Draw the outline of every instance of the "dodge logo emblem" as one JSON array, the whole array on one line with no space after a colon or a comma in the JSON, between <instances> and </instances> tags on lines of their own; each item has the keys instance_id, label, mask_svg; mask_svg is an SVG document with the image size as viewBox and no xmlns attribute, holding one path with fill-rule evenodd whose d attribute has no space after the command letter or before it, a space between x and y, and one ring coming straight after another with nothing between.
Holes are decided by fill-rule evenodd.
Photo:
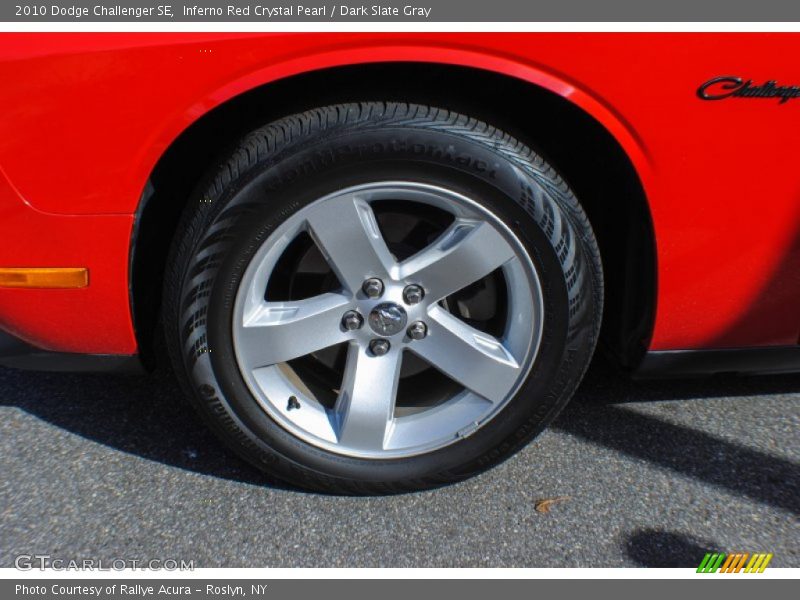
<instances>
[{"instance_id":1,"label":"dodge logo emblem","mask_svg":"<svg viewBox=\"0 0 800 600\"><path fill-rule=\"evenodd\" d=\"M390 336L404 330L407 320L407 316L405 310L399 305L392 303L382 303L374 308L370 313L368 319L371 328L378 334L384 336Z\"/></svg>"}]
</instances>

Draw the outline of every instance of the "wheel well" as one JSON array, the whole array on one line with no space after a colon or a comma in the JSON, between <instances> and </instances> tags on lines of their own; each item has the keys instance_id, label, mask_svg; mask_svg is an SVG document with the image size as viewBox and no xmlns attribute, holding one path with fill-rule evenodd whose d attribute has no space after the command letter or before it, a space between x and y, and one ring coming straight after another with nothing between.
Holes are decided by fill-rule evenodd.
<instances>
[{"instance_id":1,"label":"wheel well","mask_svg":"<svg viewBox=\"0 0 800 600\"><path fill-rule=\"evenodd\" d=\"M265 85L234 98L201 117L172 143L152 172L138 210L131 254L132 307L139 348L145 364L153 364L154 341L157 331L165 260L179 219L189 197L205 173L247 132L274 119L327 104L371 100L392 100L436 105L464 113L492 123L530 145L560 171L584 206L596 234L603 262L607 290L600 344L613 361L626 368L636 366L647 348L654 320L656 286L655 241L649 209L639 177L624 150L602 124L562 97L519 79L482 70L454 66L411 63L386 63L335 68L296 76Z\"/></svg>"}]
</instances>

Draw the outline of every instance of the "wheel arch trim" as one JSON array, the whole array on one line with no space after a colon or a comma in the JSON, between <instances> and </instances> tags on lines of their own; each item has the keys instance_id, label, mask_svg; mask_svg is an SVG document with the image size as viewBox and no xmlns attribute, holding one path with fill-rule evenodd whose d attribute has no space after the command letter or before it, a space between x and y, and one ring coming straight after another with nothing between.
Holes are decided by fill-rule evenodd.
<instances>
[{"instance_id":1,"label":"wheel arch trim","mask_svg":"<svg viewBox=\"0 0 800 600\"><path fill-rule=\"evenodd\" d=\"M176 112L157 131L145 147L149 149L141 169L137 169L138 189L145 190L149 175L172 144L197 121L208 113L240 95L291 77L310 74L340 67L402 62L473 68L521 80L556 94L575 105L602 125L620 145L631 161L646 192L651 171L651 160L646 145L633 126L603 97L565 75L543 65L532 63L518 57L488 52L483 49L438 45L377 45L362 45L314 53L277 62L238 75L221 85L217 85L192 104Z\"/></svg>"}]
</instances>

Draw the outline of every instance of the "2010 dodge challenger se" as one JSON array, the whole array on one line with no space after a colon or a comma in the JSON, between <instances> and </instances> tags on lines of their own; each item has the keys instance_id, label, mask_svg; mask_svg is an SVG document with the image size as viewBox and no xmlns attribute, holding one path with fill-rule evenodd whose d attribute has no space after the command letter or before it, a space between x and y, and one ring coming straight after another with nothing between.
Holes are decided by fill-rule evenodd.
<instances>
[{"instance_id":1,"label":"2010 dodge challenger se","mask_svg":"<svg viewBox=\"0 0 800 600\"><path fill-rule=\"evenodd\" d=\"M343 493L387 493L428 487L468 477L508 457L544 428L569 400L597 349L625 370L643 375L671 373L774 372L800 370L800 43L798 34L650 33L310 34L43 34L0 35L0 364L19 367L68 370L111 370L170 361L188 395L213 429L250 462L300 486Z\"/></svg>"}]
</instances>

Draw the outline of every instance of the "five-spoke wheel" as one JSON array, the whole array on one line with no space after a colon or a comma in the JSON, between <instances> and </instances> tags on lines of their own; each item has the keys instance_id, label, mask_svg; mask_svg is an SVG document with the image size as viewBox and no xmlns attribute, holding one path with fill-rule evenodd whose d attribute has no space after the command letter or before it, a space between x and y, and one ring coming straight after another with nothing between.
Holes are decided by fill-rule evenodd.
<instances>
[{"instance_id":1,"label":"five-spoke wheel","mask_svg":"<svg viewBox=\"0 0 800 600\"><path fill-rule=\"evenodd\" d=\"M371 458L397 457L428 451L453 442L478 427L500 410L528 371L538 346L543 314L538 276L522 245L503 223L469 198L444 188L411 182L377 182L335 192L299 210L272 233L253 258L240 283L234 314L234 345L238 362L249 388L267 412L298 437L333 452ZM277 301L266 299L270 280L287 250L302 232L307 234L321 253L337 281L334 290L309 297ZM325 402L291 366L291 361L340 345L346 345L346 358L333 405ZM504 306L491 308L507 317L497 336L470 323L470 311L447 299L491 276L505 287ZM409 352L459 385L441 387L441 394L411 412L397 402L404 360ZM405 249L412 255L400 261L384 237L376 212L386 203L394 204L392 214L382 216L383 230L402 225L412 229L425 214L440 213L441 229L430 244ZM300 408L291 408L287 398L297 398Z\"/></svg>"}]
</instances>

